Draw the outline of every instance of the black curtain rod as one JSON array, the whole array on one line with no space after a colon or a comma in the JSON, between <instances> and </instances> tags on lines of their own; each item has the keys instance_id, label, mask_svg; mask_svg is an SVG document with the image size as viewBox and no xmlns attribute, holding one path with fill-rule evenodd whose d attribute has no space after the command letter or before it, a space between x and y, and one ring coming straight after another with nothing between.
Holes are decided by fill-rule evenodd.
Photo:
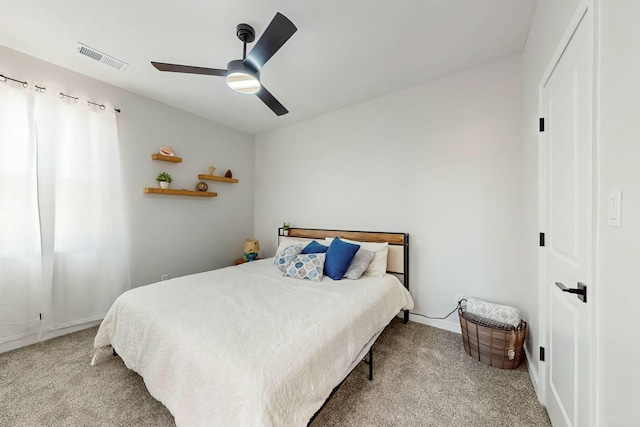
<instances>
[{"instance_id":1,"label":"black curtain rod","mask_svg":"<svg viewBox=\"0 0 640 427\"><path fill-rule=\"evenodd\" d=\"M28 82L19 80L0 74L0 82L5 82L8 80L16 82L21 83L24 88L28 88ZM60 97L63 98L67 97L68 98L74 99L76 103L79 102L79 98L69 95L60 92ZM87 101L87 103L93 105L98 106L102 111L106 108L104 104L95 103L91 101ZM36 91L43 93L46 91L46 87L42 87L35 84ZM117 108L113 108L116 113L121 113L121 109Z\"/></svg>"}]
</instances>

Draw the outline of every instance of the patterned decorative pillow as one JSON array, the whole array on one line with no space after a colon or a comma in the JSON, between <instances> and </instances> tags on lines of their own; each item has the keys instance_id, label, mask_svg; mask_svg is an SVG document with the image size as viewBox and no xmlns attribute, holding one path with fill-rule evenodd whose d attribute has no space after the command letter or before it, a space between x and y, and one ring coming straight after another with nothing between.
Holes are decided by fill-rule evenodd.
<instances>
[{"instance_id":1,"label":"patterned decorative pillow","mask_svg":"<svg viewBox=\"0 0 640 427\"><path fill-rule=\"evenodd\" d=\"M323 276L324 265L326 257L326 253L316 253L312 254L306 254L296 255L289 264L286 269L284 275L285 277L289 277L315 281L320 281Z\"/></svg>"},{"instance_id":2,"label":"patterned decorative pillow","mask_svg":"<svg viewBox=\"0 0 640 427\"><path fill-rule=\"evenodd\" d=\"M296 245L288 246L275 256L274 263L280 270L284 272L287 266L295 256L299 254L302 250L303 246L301 243Z\"/></svg>"},{"instance_id":3,"label":"patterned decorative pillow","mask_svg":"<svg viewBox=\"0 0 640 427\"><path fill-rule=\"evenodd\" d=\"M517 327L520 323L521 319L519 310L513 307L504 305L496 304L473 298L468 298L466 302L465 310L469 313L478 315L485 318L509 324Z\"/></svg>"}]
</instances>

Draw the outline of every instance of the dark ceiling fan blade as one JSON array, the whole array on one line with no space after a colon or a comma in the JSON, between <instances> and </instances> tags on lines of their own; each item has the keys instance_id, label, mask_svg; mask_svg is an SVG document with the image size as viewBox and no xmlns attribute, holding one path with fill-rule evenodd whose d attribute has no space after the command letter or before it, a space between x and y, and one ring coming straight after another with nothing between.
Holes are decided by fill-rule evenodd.
<instances>
[{"instance_id":1,"label":"dark ceiling fan blade","mask_svg":"<svg viewBox=\"0 0 640 427\"><path fill-rule=\"evenodd\" d=\"M154 62L150 62L154 67L160 71L186 73L207 75L222 76L226 76L228 70L201 67L181 65L164 63Z\"/></svg>"},{"instance_id":2,"label":"dark ceiling fan blade","mask_svg":"<svg viewBox=\"0 0 640 427\"><path fill-rule=\"evenodd\" d=\"M262 85L261 88L256 94L277 116L281 116L288 113L288 110Z\"/></svg>"},{"instance_id":3,"label":"dark ceiling fan blade","mask_svg":"<svg viewBox=\"0 0 640 427\"><path fill-rule=\"evenodd\" d=\"M266 29L261 37L243 62L251 64L258 72L266 63L284 44L298 29L288 18L278 12Z\"/></svg>"}]
</instances>

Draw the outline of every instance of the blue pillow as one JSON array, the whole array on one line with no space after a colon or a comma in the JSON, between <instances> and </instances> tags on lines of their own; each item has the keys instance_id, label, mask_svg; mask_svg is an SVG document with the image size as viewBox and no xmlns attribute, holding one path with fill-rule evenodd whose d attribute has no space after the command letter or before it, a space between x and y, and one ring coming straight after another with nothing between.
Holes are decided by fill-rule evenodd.
<instances>
[{"instance_id":1,"label":"blue pillow","mask_svg":"<svg viewBox=\"0 0 640 427\"><path fill-rule=\"evenodd\" d=\"M339 280L343 277L356 253L360 249L360 245L345 242L336 237L332 242L327 251L326 254L325 268L324 273L334 280Z\"/></svg>"},{"instance_id":2,"label":"blue pillow","mask_svg":"<svg viewBox=\"0 0 640 427\"><path fill-rule=\"evenodd\" d=\"M301 253L302 254L324 253L328 250L328 246L323 245L314 240L314 241L310 242L307 246L305 246Z\"/></svg>"}]
</instances>

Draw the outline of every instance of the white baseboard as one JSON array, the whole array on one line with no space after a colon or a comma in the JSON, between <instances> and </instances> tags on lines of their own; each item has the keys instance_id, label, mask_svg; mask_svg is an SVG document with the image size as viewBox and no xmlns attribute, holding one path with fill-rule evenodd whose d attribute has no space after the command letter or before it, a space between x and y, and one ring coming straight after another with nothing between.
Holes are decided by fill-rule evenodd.
<instances>
[{"instance_id":1,"label":"white baseboard","mask_svg":"<svg viewBox=\"0 0 640 427\"><path fill-rule=\"evenodd\" d=\"M97 320L86 323L72 326L48 332L44 337L40 338L38 334L22 338L21 339L0 344L0 353L6 352L23 347L52 339L61 336L99 325L103 320Z\"/></svg>"},{"instance_id":2,"label":"white baseboard","mask_svg":"<svg viewBox=\"0 0 640 427\"><path fill-rule=\"evenodd\" d=\"M539 377L538 370L537 366L536 366L531 363L532 357L527 349L525 344L524 349L526 357L526 361L527 367L532 384L536 395L539 401L544 405L544 403L541 399L541 395L539 391Z\"/></svg>"},{"instance_id":3,"label":"white baseboard","mask_svg":"<svg viewBox=\"0 0 640 427\"><path fill-rule=\"evenodd\" d=\"M441 329L447 330L461 335L461 331L459 322L455 323L437 319L429 319L418 315L410 314L409 320L419 323L424 324L435 327Z\"/></svg>"}]
</instances>

